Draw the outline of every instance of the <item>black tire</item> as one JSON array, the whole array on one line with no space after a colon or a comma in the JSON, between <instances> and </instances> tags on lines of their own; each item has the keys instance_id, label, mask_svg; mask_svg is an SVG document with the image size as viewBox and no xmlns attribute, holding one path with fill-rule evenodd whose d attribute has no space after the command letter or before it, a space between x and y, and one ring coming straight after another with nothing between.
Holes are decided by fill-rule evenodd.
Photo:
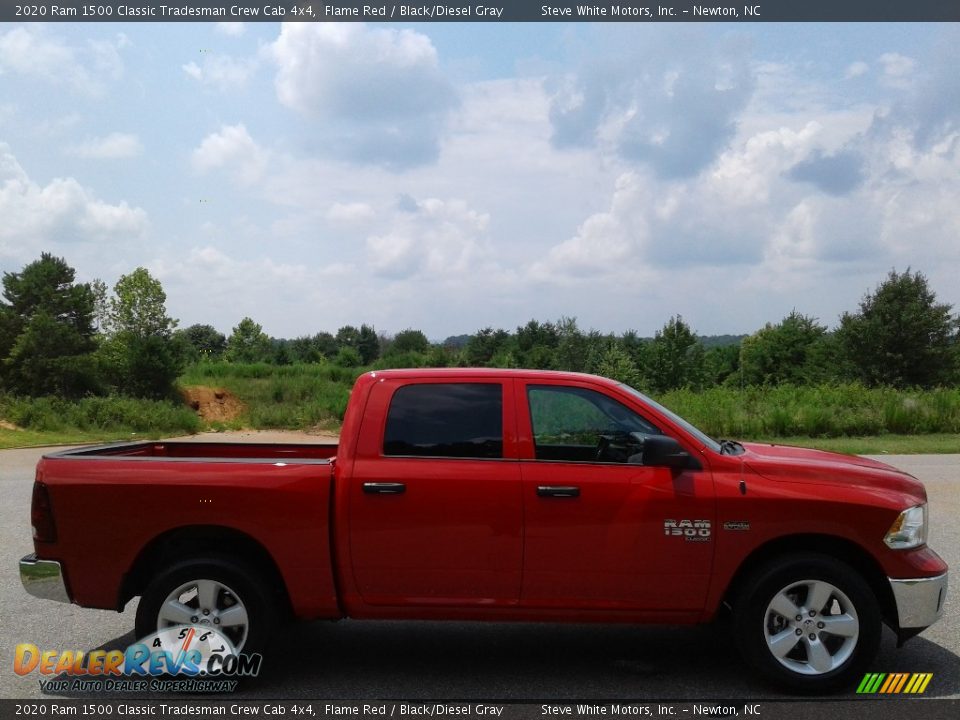
<instances>
[{"instance_id":1,"label":"black tire","mask_svg":"<svg viewBox=\"0 0 960 720\"><path fill-rule=\"evenodd\" d=\"M175 624L191 625L199 629L217 629L230 639L236 650L246 654L264 652L277 621L277 610L271 596L264 591L265 581L253 568L229 557L210 556L176 562L165 567L149 584L143 593L137 611L135 625L136 636L141 639ZM168 615L164 618L160 617L161 608L175 594L184 599L182 606L190 610L192 616L176 622ZM245 611L246 625L213 624L220 614L229 611L235 621L238 614L237 607ZM199 600L200 586L205 588L214 600L209 607L203 607Z\"/></svg>"},{"instance_id":2,"label":"black tire","mask_svg":"<svg viewBox=\"0 0 960 720\"><path fill-rule=\"evenodd\" d=\"M848 686L860 678L877 651L881 634L881 615L876 597L867 582L850 566L829 556L806 553L781 558L758 569L744 583L734 602L733 628L737 645L744 659L766 679L782 687L801 694L827 692Z\"/></svg>"}]
</instances>

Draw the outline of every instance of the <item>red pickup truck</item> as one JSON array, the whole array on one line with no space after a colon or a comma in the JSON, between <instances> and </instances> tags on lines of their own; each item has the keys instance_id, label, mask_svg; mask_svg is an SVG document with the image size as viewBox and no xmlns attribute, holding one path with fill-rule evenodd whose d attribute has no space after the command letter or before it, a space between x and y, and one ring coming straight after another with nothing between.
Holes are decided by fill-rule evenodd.
<instances>
[{"instance_id":1,"label":"red pickup truck","mask_svg":"<svg viewBox=\"0 0 960 720\"><path fill-rule=\"evenodd\" d=\"M724 607L732 610L732 633L745 659L768 679L801 691L824 691L853 681L875 655L884 621L905 641L937 620L943 607L949 568L928 545L925 487L910 475L869 459L781 446L715 440L627 385L595 376L542 371L472 369L371 371L358 379L351 395L338 445L307 445L141 442L50 453L37 466L31 510L35 553L20 561L22 583L33 595L119 611L138 594L137 637L182 625L215 626L241 651L260 650L279 619L396 618L693 624L711 621Z\"/></svg>"}]
</instances>

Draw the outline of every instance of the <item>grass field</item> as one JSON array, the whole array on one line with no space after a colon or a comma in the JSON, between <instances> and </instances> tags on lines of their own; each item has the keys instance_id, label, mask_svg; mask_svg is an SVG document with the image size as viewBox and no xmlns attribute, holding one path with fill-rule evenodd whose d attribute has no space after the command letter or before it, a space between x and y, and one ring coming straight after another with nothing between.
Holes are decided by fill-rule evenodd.
<instances>
[{"instance_id":1,"label":"grass field","mask_svg":"<svg viewBox=\"0 0 960 720\"><path fill-rule=\"evenodd\" d=\"M924 391L900 391L889 388L867 388L854 384L833 386L750 388L713 388L697 393L687 390L673 391L655 399L712 436L747 438L803 437L818 438L864 437L891 434L895 435L952 434L960 433L960 389L949 388Z\"/></svg>"},{"instance_id":2,"label":"grass field","mask_svg":"<svg viewBox=\"0 0 960 720\"><path fill-rule=\"evenodd\" d=\"M0 427L0 447L48 445L188 434L196 432L201 428L200 420L190 408L173 402L146 400L118 397L93 397L72 401L55 398L17 398L0 395L0 418L19 429Z\"/></svg>"},{"instance_id":3,"label":"grass field","mask_svg":"<svg viewBox=\"0 0 960 720\"><path fill-rule=\"evenodd\" d=\"M343 417L352 385L362 370L327 364L276 366L265 364L231 365L224 363L206 363L196 365L188 369L179 380L181 386L213 386L226 389L246 405L246 411L234 422L226 425L232 428L243 426L258 429L285 429L336 428Z\"/></svg>"},{"instance_id":4,"label":"grass field","mask_svg":"<svg viewBox=\"0 0 960 720\"><path fill-rule=\"evenodd\" d=\"M937 454L960 454L960 435L952 434L899 435L895 433L877 436L825 438L795 437L769 438L757 438L756 441L782 445L790 445L858 455Z\"/></svg>"},{"instance_id":5,"label":"grass field","mask_svg":"<svg viewBox=\"0 0 960 720\"><path fill-rule=\"evenodd\" d=\"M343 417L352 384L363 369L324 364L279 366L256 364L201 363L186 370L179 385L225 388L246 407L238 418L206 427L190 408L175 403L117 398L87 398L73 403L51 398L21 399L0 396L0 418L23 430L0 429L0 447L60 444L189 434L202 429L337 429ZM714 388L698 393L682 389L655 398L714 437L758 440L863 454L960 452L960 389L901 391L886 388L870 389L858 385L758 388Z\"/></svg>"}]
</instances>

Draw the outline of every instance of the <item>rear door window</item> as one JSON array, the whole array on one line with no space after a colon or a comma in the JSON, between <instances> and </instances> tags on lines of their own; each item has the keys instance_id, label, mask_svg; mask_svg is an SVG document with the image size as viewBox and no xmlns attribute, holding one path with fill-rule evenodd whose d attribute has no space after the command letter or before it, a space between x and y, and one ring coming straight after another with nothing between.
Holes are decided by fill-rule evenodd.
<instances>
[{"instance_id":1,"label":"rear door window","mask_svg":"<svg viewBox=\"0 0 960 720\"><path fill-rule=\"evenodd\" d=\"M387 456L446 457L461 458L503 458L503 389L500 383L423 383L403 386L394 393L387 416L383 452Z\"/></svg>"}]
</instances>

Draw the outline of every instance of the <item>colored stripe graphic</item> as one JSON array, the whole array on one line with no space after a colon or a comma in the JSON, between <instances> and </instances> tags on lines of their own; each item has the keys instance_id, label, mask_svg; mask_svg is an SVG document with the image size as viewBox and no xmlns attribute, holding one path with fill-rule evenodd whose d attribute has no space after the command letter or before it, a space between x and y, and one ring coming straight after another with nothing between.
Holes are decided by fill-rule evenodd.
<instances>
[{"instance_id":1,"label":"colored stripe graphic","mask_svg":"<svg viewBox=\"0 0 960 720\"><path fill-rule=\"evenodd\" d=\"M879 691L881 693L890 694L899 693L904 684L907 680L909 676L909 673L894 673L889 676L887 680Z\"/></svg>"},{"instance_id":2,"label":"colored stripe graphic","mask_svg":"<svg viewBox=\"0 0 960 720\"><path fill-rule=\"evenodd\" d=\"M876 673L872 674L869 674L865 679L864 689L861 692L865 694L873 694L879 689L880 685L886 676L884 673Z\"/></svg>"},{"instance_id":3,"label":"colored stripe graphic","mask_svg":"<svg viewBox=\"0 0 960 720\"><path fill-rule=\"evenodd\" d=\"M896 693L900 693L907 680L910 674L906 673L900 673L901 677L895 688L891 691Z\"/></svg>"},{"instance_id":4,"label":"colored stripe graphic","mask_svg":"<svg viewBox=\"0 0 960 720\"><path fill-rule=\"evenodd\" d=\"M856 691L859 694L920 694L924 692L932 679L933 673L867 673L863 678Z\"/></svg>"}]
</instances>

